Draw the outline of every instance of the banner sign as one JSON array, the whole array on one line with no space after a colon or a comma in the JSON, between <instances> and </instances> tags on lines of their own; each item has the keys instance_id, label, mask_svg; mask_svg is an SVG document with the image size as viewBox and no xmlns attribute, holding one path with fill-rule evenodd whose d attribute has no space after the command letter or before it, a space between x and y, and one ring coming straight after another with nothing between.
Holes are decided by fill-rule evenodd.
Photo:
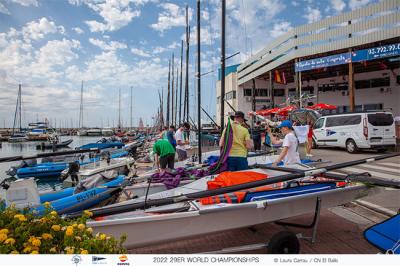
<instances>
[{"instance_id":1,"label":"banner sign","mask_svg":"<svg viewBox=\"0 0 400 266\"><path fill-rule=\"evenodd\" d=\"M346 64L351 62L355 62L366 61L383 58L396 56L400 56L400 43L396 43L398 44L393 44L377 47L356 51L349 53L344 53L325 57L312 59L299 62L295 64L295 72L299 72L304 71L331 66Z\"/></svg>"},{"instance_id":2,"label":"banner sign","mask_svg":"<svg viewBox=\"0 0 400 266\"><path fill-rule=\"evenodd\" d=\"M295 65L295 72L299 72L309 70L331 66L339 65L344 64L351 62L351 57L350 53L341 53L343 54L339 54L325 57L312 59L304 61L297 62Z\"/></svg>"},{"instance_id":3,"label":"banner sign","mask_svg":"<svg viewBox=\"0 0 400 266\"><path fill-rule=\"evenodd\" d=\"M396 43L398 44L394 44L377 47L352 52L352 62L356 62L365 61L383 58L387 57L396 56L400 55L400 43Z\"/></svg>"}]
</instances>

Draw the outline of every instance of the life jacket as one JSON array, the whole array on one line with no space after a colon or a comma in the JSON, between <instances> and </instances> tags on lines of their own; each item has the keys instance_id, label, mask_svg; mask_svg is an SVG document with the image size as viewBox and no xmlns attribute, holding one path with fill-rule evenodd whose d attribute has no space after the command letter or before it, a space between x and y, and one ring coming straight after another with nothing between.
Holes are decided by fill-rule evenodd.
<instances>
[{"instance_id":1,"label":"life jacket","mask_svg":"<svg viewBox=\"0 0 400 266\"><path fill-rule=\"evenodd\" d=\"M241 184L260 180L264 179L268 177L268 175L261 173L251 171L231 172L227 171L220 174L213 180L207 182L208 191L210 190ZM202 198L199 200L201 204L205 205L223 203L241 203L245 197L246 191L239 191L237 192L227 193L219 195Z\"/></svg>"}]
</instances>

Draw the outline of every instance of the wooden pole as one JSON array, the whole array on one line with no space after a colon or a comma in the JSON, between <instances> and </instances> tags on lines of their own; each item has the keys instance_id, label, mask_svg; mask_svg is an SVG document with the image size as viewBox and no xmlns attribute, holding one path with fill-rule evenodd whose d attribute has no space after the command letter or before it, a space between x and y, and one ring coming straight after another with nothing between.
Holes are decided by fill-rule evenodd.
<instances>
[{"instance_id":1,"label":"wooden pole","mask_svg":"<svg viewBox=\"0 0 400 266\"><path fill-rule=\"evenodd\" d=\"M274 108L275 105L274 100L274 92L273 83L274 85L272 78L272 73L273 72L269 71L269 77L270 89L270 93L271 105L270 103L271 108Z\"/></svg>"}]
</instances>

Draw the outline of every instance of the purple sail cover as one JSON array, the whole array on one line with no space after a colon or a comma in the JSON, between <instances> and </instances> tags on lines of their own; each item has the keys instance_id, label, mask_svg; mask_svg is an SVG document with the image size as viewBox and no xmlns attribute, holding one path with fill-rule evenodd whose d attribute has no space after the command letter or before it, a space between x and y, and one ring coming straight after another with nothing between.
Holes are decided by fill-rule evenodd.
<instances>
[{"instance_id":1,"label":"purple sail cover","mask_svg":"<svg viewBox=\"0 0 400 266\"><path fill-rule=\"evenodd\" d=\"M175 188L179 186L181 180L188 180L192 179L194 180L204 176L209 175L208 174L207 170L201 169L188 170L182 167L178 168L176 168L174 172L171 173L167 172L162 173L164 174L157 173L153 174L151 178L151 183L162 183L167 187L165 188L170 189Z\"/></svg>"}]
</instances>

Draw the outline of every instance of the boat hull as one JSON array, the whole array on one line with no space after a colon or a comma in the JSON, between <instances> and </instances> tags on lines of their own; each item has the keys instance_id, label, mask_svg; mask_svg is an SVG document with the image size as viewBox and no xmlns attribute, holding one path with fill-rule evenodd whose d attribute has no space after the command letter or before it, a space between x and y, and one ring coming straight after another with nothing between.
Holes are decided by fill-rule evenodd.
<instances>
[{"instance_id":1,"label":"boat hull","mask_svg":"<svg viewBox=\"0 0 400 266\"><path fill-rule=\"evenodd\" d=\"M133 211L130 216L124 213L124 218L99 221L92 221L88 222L88 226L92 227L95 231L113 235L117 238L123 234L127 234L127 239L124 244L126 248L140 247L153 244L222 231L251 226L275 221L295 216L313 212L315 209L317 198L321 199L322 208L328 208L344 204L367 195L371 188L363 185L349 186L351 187L333 189L331 190L277 199L237 204L214 205L195 211L155 215L153 214L141 214L138 218Z\"/></svg>"}]
</instances>

